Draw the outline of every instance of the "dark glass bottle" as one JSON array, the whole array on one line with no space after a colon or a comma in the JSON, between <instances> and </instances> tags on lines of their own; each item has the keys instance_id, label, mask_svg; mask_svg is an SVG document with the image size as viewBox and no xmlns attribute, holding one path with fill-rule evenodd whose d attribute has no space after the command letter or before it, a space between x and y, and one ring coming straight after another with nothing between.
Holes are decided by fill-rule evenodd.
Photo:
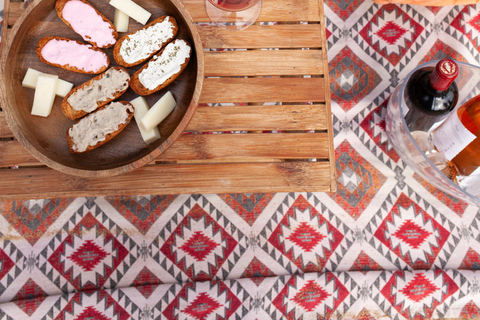
<instances>
[{"instance_id":1,"label":"dark glass bottle","mask_svg":"<svg viewBox=\"0 0 480 320\"><path fill-rule=\"evenodd\" d=\"M406 86L404 99L409 110L405 116L406 124L410 131L427 131L437 122L442 120L454 109L458 99L458 88L456 82L454 81L458 74L458 66L453 60L447 59L443 59L437 63L435 67L428 67L420 69L413 73L409 79Z\"/></svg>"}]
</instances>

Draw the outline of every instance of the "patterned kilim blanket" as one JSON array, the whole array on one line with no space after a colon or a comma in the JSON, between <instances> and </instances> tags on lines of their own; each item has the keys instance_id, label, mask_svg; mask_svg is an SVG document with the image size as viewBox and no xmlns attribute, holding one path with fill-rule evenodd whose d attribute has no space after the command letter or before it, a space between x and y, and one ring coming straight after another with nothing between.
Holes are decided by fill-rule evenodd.
<instances>
[{"instance_id":1,"label":"patterned kilim blanket","mask_svg":"<svg viewBox=\"0 0 480 320\"><path fill-rule=\"evenodd\" d=\"M337 193L218 194L165 196L151 195L0 202L0 319L198 319L408 319L471 318L480 317L480 241L480 217L478 208L451 197L420 178L395 153L385 134L384 118L388 97L404 76L421 62L447 57L479 65L480 6L426 7L399 5L379 6L367 0L326 0L325 7L338 184Z\"/></svg>"}]
</instances>

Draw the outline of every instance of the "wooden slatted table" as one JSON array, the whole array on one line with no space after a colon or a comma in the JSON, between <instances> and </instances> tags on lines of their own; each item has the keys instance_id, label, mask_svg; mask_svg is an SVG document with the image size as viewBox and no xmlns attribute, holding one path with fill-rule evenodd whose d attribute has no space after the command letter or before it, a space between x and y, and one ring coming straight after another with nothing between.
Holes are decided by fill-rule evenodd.
<instances>
[{"instance_id":1,"label":"wooden slatted table","mask_svg":"<svg viewBox=\"0 0 480 320\"><path fill-rule=\"evenodd\" d=\"M6 122L4 113L0 110L0 200L132 194L232 193L248 192L334 191L336 187L328 73L323 6L322 0L263 0L262 12L256 25L239 32L229 32L202 22L210 22L204 7L204 0L181 0L198 26L205 51L205 78L199 106L184 135L153 163L129 173L107 178L83 178L66 175L42 165L15 140ZM4 40L26 4L17 0L5 0L3 35ZM247 49L234 51L213 51L208 49ZM212 132L228 132L223 134L212 134Z\"/></svg>"}]
</instances>

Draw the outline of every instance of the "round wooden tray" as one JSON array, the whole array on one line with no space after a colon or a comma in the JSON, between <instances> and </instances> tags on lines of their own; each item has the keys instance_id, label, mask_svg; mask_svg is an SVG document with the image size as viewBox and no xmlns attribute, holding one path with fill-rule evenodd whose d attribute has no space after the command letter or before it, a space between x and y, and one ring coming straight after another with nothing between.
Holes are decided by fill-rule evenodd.
<instances>
[{"instance_id":1,"label":"round wooden tray","mask_svg":"<svg viewBox=\"0 0 480 320\"><path fill-rule=\"evenodd\" d=\"M171 91L177 102L176 109L158 126L162 138L148 145L143 140L134 119L115 139L100 147L82 154L74 154L69 151L66 140L66 131L75 121L70 120L62 113L60 105L63 98L57 96L51 114L46 118L30 115L35 90L22 87L21 83L29 66L44 73L57 74L61 79L71 82L76 86L95 76L77 73L44 64L38 58L35 52L38 41L46 35L59 36L82 41L81 37L60 20L54 9L55 1L47 0L35 0L22 15L14 26L7 39L2 42L1 65L3 75L0 79L0 98L1 106L6 112L7 123L20 143L35 157L49 167L68 174L86 177L103 177L128 172L151 162L163 152L182 134L196 110L204 78L204 60L201 39L191 17L179 0L142 0L139 4L153 14L149 21L166 14L176 18L179 28L176 39L186 39L192 46L193 52L189 63L183 73L171 84L159 92L145 97L151 107L166 91ZM113 22L115 9L104 0L90 0L89 2ZM117 100L130 101L138 96L130 89ZM130 18L129 33L143 26ZM110 67L116 65L112 52L113 48L103 50L109 55L111 62ZM144 64L127 69L131 75ZM119 32L119 38L125 34Z\"/></svg>"}]
</instances>

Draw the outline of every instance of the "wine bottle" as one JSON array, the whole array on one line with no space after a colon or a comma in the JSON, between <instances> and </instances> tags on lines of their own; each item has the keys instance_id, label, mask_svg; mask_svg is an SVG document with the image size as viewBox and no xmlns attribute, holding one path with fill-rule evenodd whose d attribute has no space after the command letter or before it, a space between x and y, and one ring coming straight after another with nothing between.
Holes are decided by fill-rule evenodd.
<instances>
[{"instance_id":1,"label":"wine bottle","mask_svg":"<svg viewBox=\"0 0 480 320\"><path fill-rule=\"evenodd\" d=\"M480 118L480 95L471 99L461 106L454 112L450 114L446 120L437 128L431 132L433 144L436 150L444 154L446 158L452 162L460 176L467 176L480 174Z\"/></svg>"},{"instance_id":2,"label":"wine bottle","mask_svg":"<svg viewBox=\"0 0 480 320\"><path fill-rule=\"evenodd\" d=\"M422 68L413 73L407 82L406 86L404 99L409 110L405 116L406 124L410 131L414 131L418 130L427 131L436 123L444 119L455 107L458 100L458 88L455 79L459 72L457 64L453 60L445 58L438 62L435 67L428 67Z\"/></svg>"}]
</instances>

